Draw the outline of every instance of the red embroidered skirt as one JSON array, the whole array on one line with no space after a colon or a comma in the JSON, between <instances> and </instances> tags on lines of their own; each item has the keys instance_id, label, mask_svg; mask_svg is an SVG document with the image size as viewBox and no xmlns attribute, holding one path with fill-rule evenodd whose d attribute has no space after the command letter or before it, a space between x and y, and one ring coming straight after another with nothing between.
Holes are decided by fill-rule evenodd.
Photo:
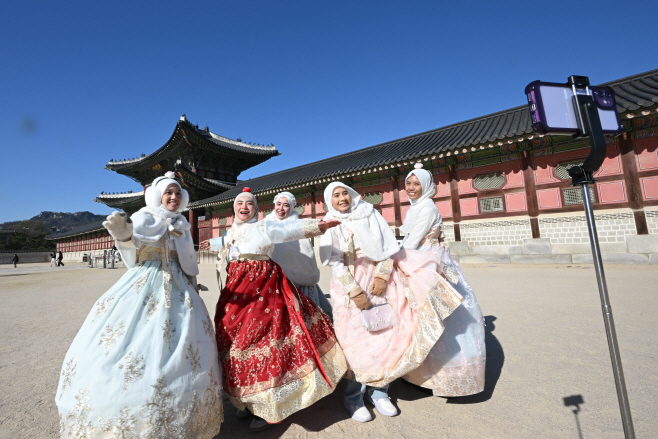
<instances>
[{"instance_id":1,"label":"red embroidered skirt","mask_svg":"<svg viewBox=\"0 0 658 439\"><path fill-rule=\"evenodd\" d=\"M222 291L216 308L215 321L217 346L223 371L223 386L232 403L240 409L248 408L251 412L271 423L280 421L331 393L347 369L346 360L336 339L330 319L321 309L301 293L285 276L281 268L274 261L247 260L230 262L227 284Z\"/></svg>"}]
</instances>

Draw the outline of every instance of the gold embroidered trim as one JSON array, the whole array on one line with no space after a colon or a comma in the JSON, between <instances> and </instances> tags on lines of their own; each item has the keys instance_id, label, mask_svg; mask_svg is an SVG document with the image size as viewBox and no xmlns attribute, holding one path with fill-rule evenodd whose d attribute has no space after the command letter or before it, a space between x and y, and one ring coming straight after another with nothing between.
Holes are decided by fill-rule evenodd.
<instances>
[{"instance_id":1,"label":"gold embroidered trim","mask_svg":"<svg viewBox=\"0 0 658 439\"><path fill-rule=\"evenodd\" d=\"M431 376L426 379L418 371L414 371L402 377L407 381L425 388L432 389L434 396L449 397L455 397L471 395L479 393L484 390L485 380L486 360L476 363L452 367L443 367Z\"/></svg>"},{"instance_id":2,"label":"gold embroidered trim","mask_svg":"<svg viewBox=\"0 0 658 439\"><path fill-rule=\"evenodd\" d=\"M375 267L374 276L382 279L388 281L392 272L393 266L393 259L388 259L383 261L378 262Z\"/></svg>"},{"instance_id":3,"label":"gold embroidered trim","mask_svg":"<svg viewBox=\"0 0 658 439\"><path fill-rule=\"evenodd\" d=\"M299 379L294 380L280 386L271 388L261 392L240 397L232 396L231 389L227 389L230 401L239 409L247 408L255 415L263 418L268 422L274 423L282 421L294 413L308 407L320 399L332 393L336 385L347 371L347 364L343 353L338 343L334 343L333 347L319 359L333 388L328 385L318 368Z\"/></svg>"},{"instance_id":4,"label":"gold embroidered trim","mask_svg":"<svg viewBox=\"0 0 658 439\"><path fill-rule=\"evenodd\" d=\"M125 334L124 330L125 326L123 320L120 320L117 325L114 329L109 323L105 327L103 332L101 332L100 337L99 345L102 345L106 356L107 356L117 340L121 336Z\"/></svg>"},{"instance_id":5,"label":"gold embroidered trim","mask_svg":"<svg viewBox=\"0 0 658 439\"><path fill-rule=\"evenodd\" d=\"M310 238L321 235L323 234L319 227L319 220L309 219L302 219L302 232L306 238Z\"/></svg>"},{"instance_id":6,"label":"gold embroidered trim","mask_svg":"<svg viewBox=\"0 0 658 439\"><path fill-rule=\"evenodd\" d=\"M156 261L164 261L164 252L162 248L155 247L144 244L137 250L137 255L136 262ZM167 259L171 262L179 263L177 251L173 250L168 250L168 255Z\"/></svg>"},{"instance_id":7,"label":"gold embroidered trim","mask_svg":"<svg viewBox=\"0 0 658 439\"><path fill-rule=\"evenodd\" d=\"M175 328L171 319L167 319L165 322L164 326L162 326L163 332L163 337L166 342L168 346L169 351L171 352L171 346L173 334L174 333L176 332L176 328Z\"/></svg>"},{"instance_id":8,"label":"gold embroidered trim","mask_svg":"<svg viewBox=\"0 0 658 439\"><path fill-rule=\"evenodd\" d=\"M76 367L76 363L74 363L74 358L71 358L66 364L65 368L62 370L61 374L63 378L60 398L60 400L67 388L71 386L72 380L76 373L75 369Z\"/></svg>"},{"instance_id":9,"label":"gold embroidered trim","mask_svg":"<svg viewBox=\"0 0 658 439\"><path fill-rule=\"evenodd\" d=\"M146 308L146 317L145 322L146 324L158 309L158 306L161 300L157 300L154 292L148 296L148 298L143 301L143 304Z\"/></svg>"},{"instance_id":10,"label":"gold embroidered trim","mask_svg":"<svg viewBox=\"0 0 658 439\"><path fill-rule=\"evenodd\" d=\"M189 365L192 372L192 379L195 380L201 367L199 349L197 348L194 352L193 344L190 342L187 349L186 359L189 360Z\"/></svg>"},{"instance_id":11,"label":"gold embroidered trim","mask_svg":"<svg viewBox=\"0 0 658 439\"><path fill-rule=\"evenodd\" d=\"M130 384L142 378L145 367L144 360L144 354L137 358L133 359L133 351L130 351L124 359L124 363L118 365L118 368L122 370L120 374L124 383L122 393L127 389Z\"/></svg>"},{"instance_id":12,"label":"gold embroidered trim","mask_svg":"<svg viewBox=\"0 0 658 439\"><path fill-rule=\"evenodd\" d=\"M420 241L419 245L426 247L434 247L439 246L441 242L445 241L445 236L442 230L441 223L440 223L433 226L428 232L424 238Z\"/></svg>"},{"instance_id":13,"label":"gold embroidered trim","mask_svg":"<svg viewBox=\"0 0 658 439\"><path fill-rule=\"evenodd\" d=\"M266 255L258 254L240 254L238 258L238 260L245 261L249 260L254 261L266 261L270 260L270 257Z\"/></svg>"},{"instance_id":14,"label":"gold embroidered trim","mask_svg":"<svg viewBox=\"0 0 658 439\"><path fill-rule=\"evenodd\" d=\"M355 280L352 274L348 271L340 276L338 280L346 294L349 299L349 294L354 290L360 287Z\"/></svg>"},{"instance_id":15,"label":"gold embroidered trim","mask_svg":"<svg viewBox=\"0 0 658 439\"><path fill-rule=\"evenodd\" d=\"M381 387L418 368L428 355L430 351L442 334L444 330L443 320L449 316L463 301L463 297L444 279L440 278L437 284L428 294L425 304L418 309L419 325L412 337L411 342L396 365L379 372L369 374L357 373L351 370L347 372L346 378L374 387Z\"/></svg>"},{"instance_id":16,"label":"gold embroidered trim","mask_svg":"<svg viewBox=\"0 0 658 439\"><path fill-rule=\"evenodd\" d=\"M107 312L112 302L113 302L115 298L113 297L110 297L106 298L101 301L97 302L96 307L95 314L92 320L92 323L101 315Z\"/></svg>"}]
</instances>

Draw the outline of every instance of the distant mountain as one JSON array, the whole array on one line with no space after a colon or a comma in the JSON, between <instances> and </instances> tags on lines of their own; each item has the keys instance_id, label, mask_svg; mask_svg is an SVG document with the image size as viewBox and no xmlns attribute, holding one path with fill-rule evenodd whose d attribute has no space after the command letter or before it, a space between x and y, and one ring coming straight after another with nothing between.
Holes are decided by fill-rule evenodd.
<instances>
[{"instance_id":1,"label":"distant mountain","mask_svg":"<svg viewBox=\"0 0 658 439\"><path fill-rule=\"evenodd\" d=\"M106 215L98 215L87 211L71 213L44 211L28 220L0 223L0 229L14 229L19 226L19 223L24 223L20 226L35 224L34 221L38 221L44 224L46 230L50 233L59 233L68 231L75 227L106 219ZM30 224L25 222L30 220Z\"/></svg>"}]
</instances>

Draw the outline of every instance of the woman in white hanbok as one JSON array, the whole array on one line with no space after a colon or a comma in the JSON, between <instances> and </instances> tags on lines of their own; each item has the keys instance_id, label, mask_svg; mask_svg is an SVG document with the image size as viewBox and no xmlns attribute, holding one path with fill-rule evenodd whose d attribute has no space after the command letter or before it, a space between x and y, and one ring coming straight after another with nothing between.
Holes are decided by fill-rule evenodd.
<instances>
[{"instance_id":1,"label":"woman in white hanbok","mask_svg":"<svg viewBox=\"0 0 658 439\"><path fill-rule=\"evenodd\" d=\"M188 195L173 178L173 172L158 178L145 191L146 206L127 219L116 211L103 224L114 237L128 270L95 304L72 343L65 357L56 397L60 418L61 438L132 438L136 439L187 438L211 438L218 434L223 417L220 369L213 325L203 301L198 295L196 279L198 268L189 224L178 211L184 209L188 201Z\"/></svg>"},{"instance_id":2,"label":"woman in white hanbok","mask_svg":"<svg viewBox=\"0 0 658 439\"><path fill-rule=\"evenodd\" d=\"M272 258L283 270L288 280L293 282L301 292L319 306L328 316L332 317L331 305L319 286L320 274L314 250L310 239L275 244ZM288 192L281 192L274 197L275 209L265 219L265 221L292 221L299 220L299 214L294 210L296 203L294 195Z\"/></svg>"},{"instance_id":3,"label":"woman in white hanbok","mask_svg":"<svg viewBox=\"0 0 658 439\"><path fill-rule=\"evenodd\" d=\"M404 249L430 252L441 266L447 278L464 299L461 305L444 321L445 329L439 340L433 348L422 365L404 377L407 381L432 390L435 396L455 397L475 394L484 391L486 356L484 322L482 313L473 291L458 263L451 257L449 251L443 245L442 218L432 198L436 190L431 174L420 166L412 171L405 180L406 188L411 206L407 213L401 231L406 234L402 244Z\"/></svg>"}]
</instances>

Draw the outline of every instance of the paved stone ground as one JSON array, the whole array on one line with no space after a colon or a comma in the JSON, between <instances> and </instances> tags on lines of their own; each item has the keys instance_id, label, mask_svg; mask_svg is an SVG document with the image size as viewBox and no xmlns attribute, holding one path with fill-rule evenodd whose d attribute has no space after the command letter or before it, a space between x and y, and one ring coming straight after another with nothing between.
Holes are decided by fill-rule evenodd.
<instances>
[{"instance_id":1,"label":"paved stone ground","mask_svg":"<svg viewBox=\"0 0 658 439\"><path fill-rule=\"evenodd\" d=\"M365 425L350 420L341 403L342 383L335 393L262 433L250 433L247 420L237 420L230 402L225 401L225 422L218 438L305 438L312 437L335 438L354 437L367 438L619 438L623 436L594 272L591 266L472 265L463 267L474 287L486 319L487 379L485 392L471 397L447 399L433 397L429 392L401 381L393 383L389 393L401 412L396 418L386 418L374 412L375 419ZM48 268L46 264L26 264L15 270L9 266L0 266L0 383L0 438L56 438L58 430L58 418L54 398L62 360L69 345L96 299L123 274L124 269L107 270L87 268L70 264L63 269ZM658 368L656 364L658 348L658 270L651 266L611 266L606 266L608 282L638 439L658 436ZM212 264L202 265L200 281L211 288L202 295L212 315L218 295ZM580 394L584 401L577 414L564 405L563 398ZM324 269L321 285L328 292L328 272Z\"/></svg>"}]
</instances>

